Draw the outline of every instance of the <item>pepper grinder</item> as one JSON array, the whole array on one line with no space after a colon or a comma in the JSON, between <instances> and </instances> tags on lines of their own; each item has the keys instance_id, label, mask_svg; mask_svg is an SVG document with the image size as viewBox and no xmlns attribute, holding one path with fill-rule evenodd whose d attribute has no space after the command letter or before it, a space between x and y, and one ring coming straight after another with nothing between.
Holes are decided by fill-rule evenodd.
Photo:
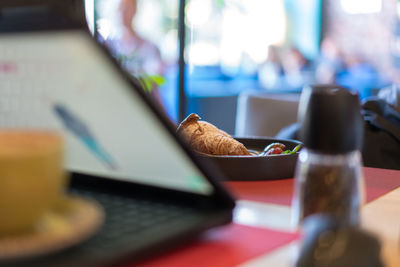
<instances>
[{"instance_id":1,"label":"pepper grinder","mask_svg":"<svg viewBox=\"0 0 400 267\"><path fill-rule=\"evenodd\" d=\"M345 225L358 225L360 218L360 207L364 200L364 180L361 167L362 163L360 150L362 145L363 133L363 121L361 115L361 109L358 94L345 88L334 85L314 85L303 89L299 105L298 120L301 125L299 136L304 145L299 155L295 173L295 185L293 201L293 218L299 226L305 217L315 214L327 214L337 219Z\"/></svg>"}]
</instances>

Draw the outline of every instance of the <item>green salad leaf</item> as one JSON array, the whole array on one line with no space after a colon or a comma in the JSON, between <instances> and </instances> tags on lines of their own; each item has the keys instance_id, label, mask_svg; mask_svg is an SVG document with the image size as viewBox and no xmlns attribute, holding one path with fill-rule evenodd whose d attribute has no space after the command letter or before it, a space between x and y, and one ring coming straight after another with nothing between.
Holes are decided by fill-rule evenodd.
<instances>
[{"instance_id":1,"label":"green salad leaf","mask_svg":"<svg viewBox=\"0 0 400 267\"><path fill-rule=\"evenodd\" d=\"M303 144L301 144L297 145L293 150L286 150L283 152L281 153L284 154L294 154L296 153L301 149L302 145Z\"/></svg>"}]
</instances>

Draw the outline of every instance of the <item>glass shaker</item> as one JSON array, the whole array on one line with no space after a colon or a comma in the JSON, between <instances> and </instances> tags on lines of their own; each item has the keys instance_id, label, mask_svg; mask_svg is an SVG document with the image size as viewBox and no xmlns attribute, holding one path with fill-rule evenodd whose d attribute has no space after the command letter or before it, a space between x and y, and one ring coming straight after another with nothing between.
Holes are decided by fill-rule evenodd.
<instances>
[{"instance_id":1,"label":"glass shaker","mask_svg":"<svg viewBox=\"0 0 400 267\"><path fill-rule=\"evenodd\" d=\"M301 125L299 135L305 146L300 153L297 164L295 176L295 188L293 202L293 217L299 226L304 218L312 214L325 213L335 217L343 224L358 225L360 218L360 210L364 197L364 186L362 170L362 162L360 150L363 137L363 121L361 116L359 98L357 93L352 92L348 89L333 85L317 85L304 88L301 96L298 114Z\"/></svg>"}]
</instances>

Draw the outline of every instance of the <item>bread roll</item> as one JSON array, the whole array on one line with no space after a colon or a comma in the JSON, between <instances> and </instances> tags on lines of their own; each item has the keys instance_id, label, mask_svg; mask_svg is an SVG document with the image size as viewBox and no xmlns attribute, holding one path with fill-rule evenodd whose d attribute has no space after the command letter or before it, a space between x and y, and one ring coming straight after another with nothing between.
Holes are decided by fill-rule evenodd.
<instances>
[{"instance_id":1,"label":"bread roll","mask_svg":"<svg viewBox=\"0 0 400 267\"><path fill-rule=\"evenodd\" d=\"M233 138L228 134L209 123L204 121L199 121L200 117L196 114L192 113L187 118L182 121L177 130L189 144L193 149L197 152L213 155L250 155L250 154L244 145Z\"/></svg>"}]
</instances>

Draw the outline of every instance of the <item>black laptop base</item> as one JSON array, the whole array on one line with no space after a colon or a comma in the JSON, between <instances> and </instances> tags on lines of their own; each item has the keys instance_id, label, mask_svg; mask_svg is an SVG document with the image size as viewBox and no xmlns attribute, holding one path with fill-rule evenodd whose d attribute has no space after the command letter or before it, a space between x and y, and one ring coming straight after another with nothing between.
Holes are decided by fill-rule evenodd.
<instances>
[{"instance_id":1,"label":"black laptop base","mask_svg":"<svg viewBox=\"0 0 400 267\"><path fill-rule=\"evenodd\" d=\"M161 254L176 248L197 237L201 232L214 226L222 225L230 222L232 211L226 210L202 211L189 206L178 205L173 201L167 203L140 197L138 198L117 192L84 188L79 186L72 186L70 194L96 200L105 210L106 216L104 224L98 233L84 243L66 250L50 255L8 262L0 262L0 266L20 267L31 266L43 267L96 266L117 266L132 262L139 262Z\"/></svg>"}]
</instances>

